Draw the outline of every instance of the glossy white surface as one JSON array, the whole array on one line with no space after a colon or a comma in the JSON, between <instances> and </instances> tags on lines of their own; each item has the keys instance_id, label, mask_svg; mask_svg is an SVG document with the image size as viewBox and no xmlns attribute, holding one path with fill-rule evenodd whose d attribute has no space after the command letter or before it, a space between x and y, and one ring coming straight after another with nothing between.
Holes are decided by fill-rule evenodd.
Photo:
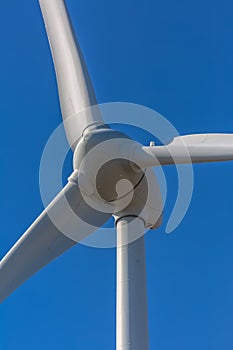
<instances>
[{"instance_id":1,"label":"glossy white surface","mask_svg":"<svg viewBox=\"0 0 233 350\"><path fill-rule=\"evenodd\" d=\"M148 337L148 318L147 301L146 278L145 249L144 236L143 236L132 243L128 244L129 236L134 231L137 237L144 232L144 222L139 218L126 217L121 219L117 222L117 240L118 244L117 251L117 321L116 350L149 350Z\"/></svg>"},{"instance_id":2,"label":"glossy white surface","mask_svg":"<svg viewBox=\"0 0 233 350\"><path fill-rule=\"evenodd\" d=\"M137 148L130 156L131 159L144 168L161 165L178 164L184 164L208 162L218 162L222 161L233 160L233 134L196 134L192 135L188 135L177 137L169 144L162 146L157 146Z\"/></svg>"},{"instance_id":3,"label":"glossy white surface","mask_svg":"<svg viewBox=\"0 0 233 350\"><path fill-rule=\"evenodd\" d=\"M67 11L63 0L39 0L52 53L57 79L61 108L63 119L66 123L65 126L68 140L70 145L74 145L84 129L89 125L96 123L103 123L102 119L97 109L86 111L78 115L81 111L97 104L95 94L82 53L78 43L74 35Z\"/></svg>"}]
</instances>

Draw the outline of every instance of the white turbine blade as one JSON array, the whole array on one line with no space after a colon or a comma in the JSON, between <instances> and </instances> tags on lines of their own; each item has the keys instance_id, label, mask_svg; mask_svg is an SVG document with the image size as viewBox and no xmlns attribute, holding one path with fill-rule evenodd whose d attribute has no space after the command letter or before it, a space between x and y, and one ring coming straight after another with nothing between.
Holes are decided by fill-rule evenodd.
<instances>
[{"instance_id":1,"label":"white turbine blade","mask_svg":"<svg viewBox=\"0 0 233 350\"><path fill-rule=\"evenodd\" d=\"M172 142L166 145L162 146L143 147L139 150L137 150L131 158L139 165L144 168L160 165L179 164L199 163L206 162L216 162L233 160L233 134L195 134L193 135L187 135L174 138Z\"/></svg>"},{"instance_id":2,"label":"white turbine blade","mask_svg":"<svg viewBox=\"0 0 233 350\"><path fill-rule=\"evenodd\" d=\"M97 108L93 111L92 109L78 115L79 112L97 104L94 91L91 82L80 48L75 38L66 8L65 4L63 0L39 0L40 5L44 20L53 58L57 79L62 114L64 122L69 119L65 126L68 140L70 145L74 148L78 138L80 137L83 130L90 125L103 124L103 121Z\"/></svg>"},{"instance_id":3,"label":"white turbine blade","mask_svg":"<svg viewBox=\"0 0 233 350\"><path fill-rule=\"evenodd\" d=\"M53 260L57 257L93 232L95 228L100 226L107 221L110 215L97 212L86 204L80 192L78 185L71 182L69 182L65 187L43 212L0 262L0 302L4 301L11 293L25 281L44 266ZM74 231L75 241L69 238L64 234L68 231L70 232ZM92 221L90 224L90 217Z\"/></svg>"}]
</instances>

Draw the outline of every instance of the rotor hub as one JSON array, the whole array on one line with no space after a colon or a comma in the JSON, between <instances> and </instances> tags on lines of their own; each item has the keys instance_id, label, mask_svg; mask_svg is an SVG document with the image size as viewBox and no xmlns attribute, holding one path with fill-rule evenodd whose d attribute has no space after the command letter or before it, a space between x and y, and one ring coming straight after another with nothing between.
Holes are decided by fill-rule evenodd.
<instances>
[{"instance_id":1,"label":"rotor hub","mask_svg":"<svg viewBox=\"0 0 233 350\"><path fill-rule=\"evenodd\" d=\"M87 200L91 200L96 203L96 207L100 208L108 206L110 212L116 216L122 216L126 215L141 216L145 222L146 226L153 227L158 221L158 217L161 217L161 199L160 192L157 185L155 176L151 179L151 170L146 171L130 160L129 153L138 146L137 142L131 139L123 133L109 128L108 126L101 126L84 133L77 145L74 153L73 164L74 168L78 171L79 184L83 190ZM155 188L157 193L155 199L156 205L148 205L148 199L150 195L152 183ZM150 184L148 184L148 174L150 174ZM150 219L145 218L149 213ZM156 206L156 214L153 212ZM144 211L143 215L140 214Z\"/></svg>"},{"instance_id":2,"label":"rotor hub","mask_svg":"<svg viewBox=\"0 0 233 350\"><path fill-rule=\"evenodd\" d=\"M126 195L135 188L144 176L144 171L128 159L127 155L123 154L122 150L131 148L137 144L126 135L118 131L113 130L106 126L99 129L95 129L83 135L76 148L74 153L73 164L75 169L79 170L86 178L90 188L103 200L106 202L112 202Z\"/></svg>"}]
</instances>

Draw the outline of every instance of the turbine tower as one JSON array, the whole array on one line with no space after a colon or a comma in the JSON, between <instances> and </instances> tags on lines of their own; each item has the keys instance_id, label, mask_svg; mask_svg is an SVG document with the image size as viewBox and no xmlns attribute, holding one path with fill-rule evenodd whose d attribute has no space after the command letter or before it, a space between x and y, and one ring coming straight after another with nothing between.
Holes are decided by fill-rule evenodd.
<instances>
[{"instance_id":1,"label":"turbine tower","mask_svg":"<svg viewBox=\"0 0 233 350\"><path fill-rule=\"evenodd\" d=\"M116 350L149 350L144 233L146 229L154 229L160 226L162 217L162 203L159 188L152 167L173 164L181 164L205 162L233 160L233 134L210 134L188 135L174 138L172 142L166 145L145 147L132 140L125 134L114 130L104 123L100 113L85 62L71 26L64 0L39 0L51 48L57 79L61 109L68 142L74 152L73 163L73 172L69 178L68 183L0 262L0 301L3 302L12 292L37 271L100 227L113 215L115 219L117 234L117 295ZM116 186L121 182L120 191L116 191ZM74 240L68 232L75 232ZM127 185L122 181L127 179Z\"/></svg>"}]
</instances>

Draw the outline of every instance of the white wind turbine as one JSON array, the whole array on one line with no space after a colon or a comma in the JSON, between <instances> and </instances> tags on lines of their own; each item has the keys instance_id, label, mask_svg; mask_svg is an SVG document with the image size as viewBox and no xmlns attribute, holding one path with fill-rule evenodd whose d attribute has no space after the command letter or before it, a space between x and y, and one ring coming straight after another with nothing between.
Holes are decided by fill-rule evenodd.
<instances>
[{"instance_id":1,"label":"white wind turbine","mask_svg":"<svg viewBox=\"0 0 233 350\"><path fill-rule=\"evenodd\" d=\"M61 108L68 141L74 152L74 170L64 188L0 262L0 302L4 301L13 291L32 275L55 258L93 232L95 228L102 226L113 214L116 220L117 240L117 350L145 350L149 348L148 341L146 279L144 236L145 228L156 228L160 225L162 210L160 195L151 167L170 164L178 164L233 160L233 134L219 134L189 135L175 138L169 145L142 147L125 135L105 125L97 108L87 109L97 104L89 76L79 47L75 40L65 5L63 0L39 0L51 47L58 84ZM132 185L130 189L122 186L120 199L115 189L117 183L123 179L129 180ZM65 233L75 231L75 241ZM80 220L74 222L72 216L74 212ZM79 112L85 110L81 118ZM94 208L89 204L94 202Z\"/></svg>"}]
</instances>

